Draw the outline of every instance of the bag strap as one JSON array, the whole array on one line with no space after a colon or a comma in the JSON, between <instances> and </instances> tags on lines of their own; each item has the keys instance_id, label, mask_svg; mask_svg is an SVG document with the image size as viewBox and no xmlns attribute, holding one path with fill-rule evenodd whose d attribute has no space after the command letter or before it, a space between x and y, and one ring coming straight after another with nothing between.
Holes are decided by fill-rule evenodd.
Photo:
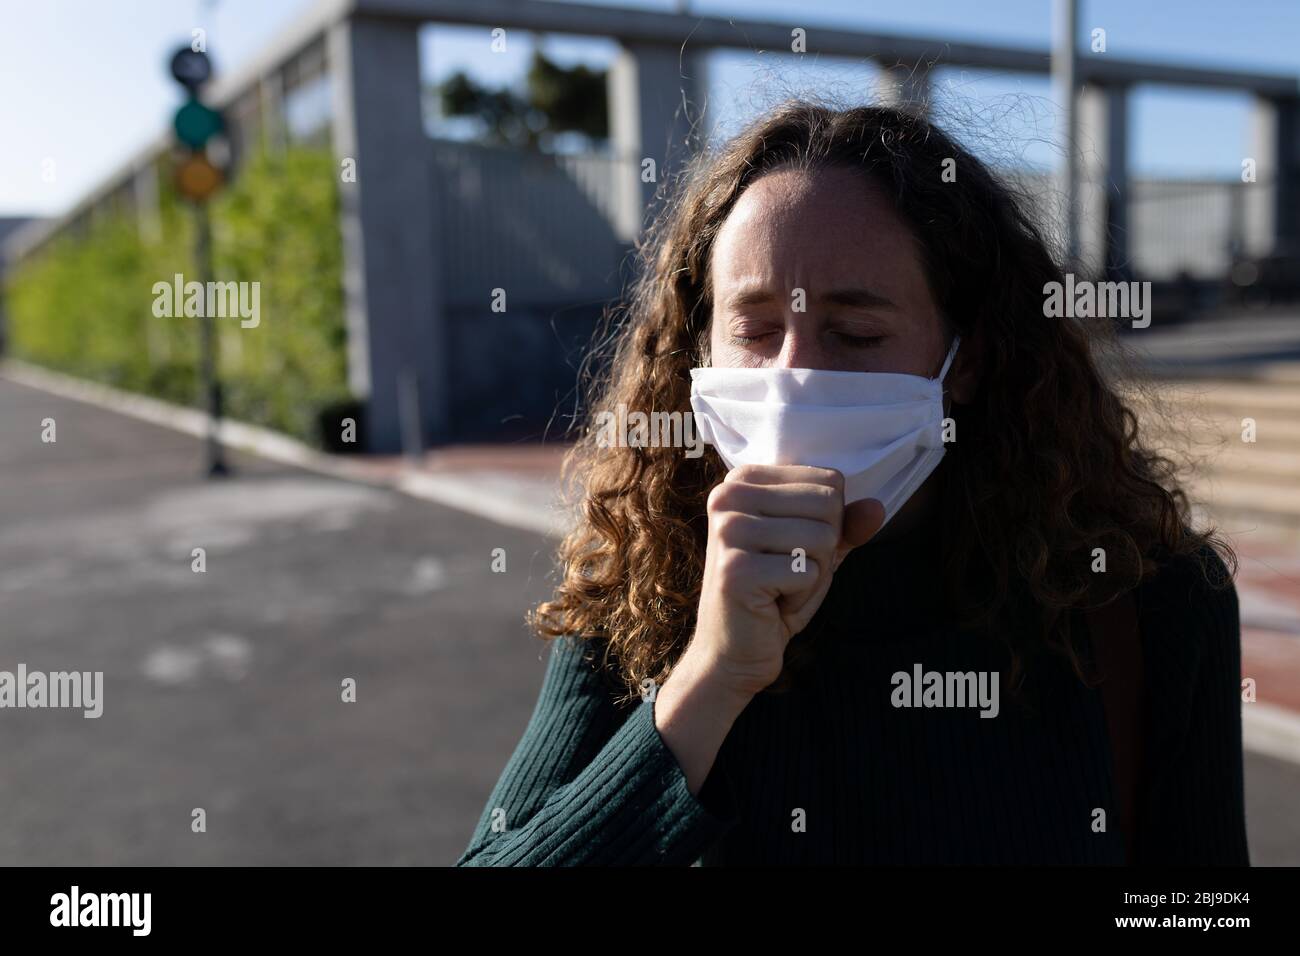
<instances>
[{"instance_id":1,"label":"bag strap","mask_svg":"<svg viewBox=\"0 0 1300 956\"><path fill-rule=\"evenodd\" d=\"M1105 605L1086 611L1095 662L1102 679L1100 687L1114 762L1115 782L1129 865L1135 861L1138 817L1142 784L1145 730L1142 705L1143 665L1138 613L1133 590L1129 591Z\"/></svg>"}]
</instances>

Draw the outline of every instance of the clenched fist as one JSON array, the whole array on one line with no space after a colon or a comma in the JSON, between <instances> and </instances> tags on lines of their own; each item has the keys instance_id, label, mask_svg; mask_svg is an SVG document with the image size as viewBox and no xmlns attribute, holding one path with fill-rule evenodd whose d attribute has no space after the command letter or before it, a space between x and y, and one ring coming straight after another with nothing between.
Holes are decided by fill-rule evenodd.
<instances>
[{"instance_id":1,"label":"clenched fist","mask_svg":"<svg viewBox=\"0 0 1300 956\"><path fill-rule=\"evenodd\" d=\"M753 696L776 680L782 669L786 643L808 625L827 593L835 570L849 551L869 541L884 523L884 505L872 498L844 506L844 477L836 470L804 466L742 466L732 469L708 496L708 540L697 623L690 653L709 661L717 679L740 695Z\"/></svg>"}]
</instances>

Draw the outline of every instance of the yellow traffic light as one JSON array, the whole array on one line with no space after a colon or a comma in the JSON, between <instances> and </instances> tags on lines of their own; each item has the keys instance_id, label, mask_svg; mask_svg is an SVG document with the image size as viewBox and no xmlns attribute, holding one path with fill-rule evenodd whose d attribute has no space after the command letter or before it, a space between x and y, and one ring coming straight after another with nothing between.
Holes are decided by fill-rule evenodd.
<instances>
[{"instance_id":1,"label":"yellow traffic light","mask_svg":"<svg viewBox=\"0 0 1300 956\"><path fill-rule=\"evenodd\" d=\"M181 195L195 202L204 202L224 184L224 177L221 171L202 154L195 153L188 156L179 163L174 174L177 188Z\"/></svg>"}]
</instances>

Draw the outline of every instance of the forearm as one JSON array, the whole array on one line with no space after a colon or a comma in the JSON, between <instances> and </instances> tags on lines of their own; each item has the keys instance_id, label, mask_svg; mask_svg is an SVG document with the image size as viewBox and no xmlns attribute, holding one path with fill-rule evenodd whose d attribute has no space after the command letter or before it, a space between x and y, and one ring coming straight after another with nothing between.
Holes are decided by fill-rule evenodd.
<instances>
[{"instance_id":1,"label":"forearm","mask_svg":"<svg viewBox=\"0 0 1300 956\"><path fill-rule=\"evenodd\" d=\"M554 648L537 705L526 731L491 794L468 845L456 866L689 865L736 822L731 815L717 816L691 792L676 756L667 746L655 724L656 701L639 703L621 722L596 671L576 651Z\"/></svg>"},{"instance_id":2,"label":"forearm","mask_svg":"<svg viewBox=\"0 0 1300 956\"><path fill-rule=\"evenodd\" d=\"M701 653L688 647L666 682L657 692L654 709L656 726L665 743L680 764L692 795L698 795L733 724L748 704L751 698L729 686Z\"/></svg>"}]
</instances>

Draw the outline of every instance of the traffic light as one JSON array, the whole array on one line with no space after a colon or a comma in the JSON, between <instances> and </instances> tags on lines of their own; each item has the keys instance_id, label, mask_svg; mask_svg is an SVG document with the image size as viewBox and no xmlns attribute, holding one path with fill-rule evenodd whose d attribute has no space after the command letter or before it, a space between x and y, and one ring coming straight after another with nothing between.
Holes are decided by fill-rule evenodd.
<instances>
[{"instance_id":1,"label":"traffic light","mask_svg":"<svg viewBox=\"0 0 1300 956\"><path fill-rule=\"evenodd\" d=\"M221 170L209 161L203 153L193 153L179 162L174 171L174 180L177 188L181 195L195 202L203 202L224 185L225 177Z\"/></svg>"},{"instance_id":2,"label":"traffic light","mask_svg":"<svg viewBox=\"0 0 1300 956\"><path fill-rule=\"evenodd\" d=\"M174 171L175 184L181 195L196 203L203 203L225 183L226 173L208 152L224 133L225 123L220 113L203 104L199 98L199 88L211 77L211 63L206 53L183 46L172 58L171 71L174 78L186 88L188 95L186 102L178 109L173 120L173 128L178 141L187 151L179 160Z\"/></svg>"},{"instance_id":3,"label":"traffic light","mask_svg":"<svg viewBox=\"0 0 1300 956\"><path fill-rule=\"evenodd\" d=\"M224 130L224 123L220 114L203 104L196 98L190 98L175 114L173 126L179 141L195 150L202 150L210 138Z\"/></svg>"}]
</instances>

